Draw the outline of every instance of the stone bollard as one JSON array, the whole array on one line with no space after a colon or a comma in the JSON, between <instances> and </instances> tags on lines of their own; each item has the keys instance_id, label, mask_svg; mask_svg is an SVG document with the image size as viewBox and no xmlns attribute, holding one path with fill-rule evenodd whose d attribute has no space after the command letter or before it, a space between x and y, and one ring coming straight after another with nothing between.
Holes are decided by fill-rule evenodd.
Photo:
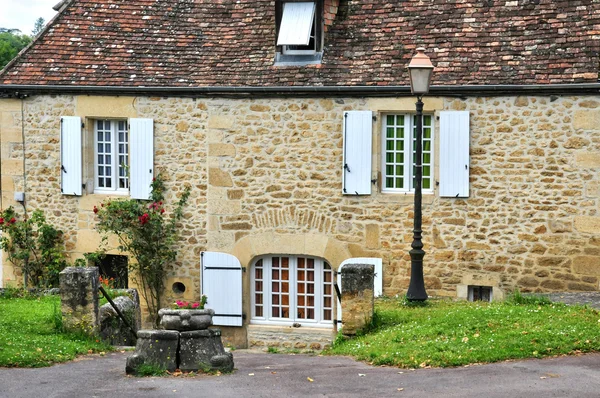
<instances>
[{"instance_id":1,"label":"stone bollard","mask_svg":"<svg viewBox=\"0 0 600 398\"><path fill-rule=\"evenodd\" d=\"M342 322L343 324L342 333L347 336L353 336L372 321L374 312L374 266L369 264L347 264L342 267L342 280L341 285L342 297L341 301L342 311Z\"/></svg>"},{"instance_id":2,"label":"stone bollard","mask_svg":"<svg viewBox=\"0 0 600 398\"><path fill-rule=\"evenodd\" d=\"M89 334L97 333L98 323L98 290L99 272L97 267L68 267L59 273L62 318L65 329L73 331L80 331Z\"/></svg>"}]
</instances>

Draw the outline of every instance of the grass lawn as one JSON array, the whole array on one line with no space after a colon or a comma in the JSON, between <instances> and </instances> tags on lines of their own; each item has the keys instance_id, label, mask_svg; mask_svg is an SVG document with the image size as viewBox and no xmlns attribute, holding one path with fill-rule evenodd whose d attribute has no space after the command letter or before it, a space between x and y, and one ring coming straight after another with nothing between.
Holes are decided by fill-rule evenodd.
<instances>
[{"instance_id":1,"label":"grass lawn","mask_svg":"<svg viewBox=\"0 0 600 398\"><path fill-rule=\"evenodd\" d=\"M90 352L100 352L111 350L111 347L102 342L90 337L68 333L60 332L61 321L55 316L60 314L60 298L56 296L45 296L38 298L8 298L0 297L0 367L38 367L49 366L54 363L67 361L73 359L79 354L86 354Z\"/></svg>"},{"instance_id":2,"label":"grass lawn","mask_svg":"<svg viewBox=\"0 0 600 398\"><path fill-rule=\"evenodd\" d=\"M429 300L425 306L408 305L399 299L384 299L376 301L376 313L372 327L361 336L350 340L337 339L333 347L326 354L349 355L376 365L390 365L406 368L459 366L474 363L484 363L513 359L550 356L595 351L600 350L600 314L596 310L579 306L568 306L539 299L519 296L504 302L485 303L455 302L447 300Z\"/></svg>"}]
</instances>

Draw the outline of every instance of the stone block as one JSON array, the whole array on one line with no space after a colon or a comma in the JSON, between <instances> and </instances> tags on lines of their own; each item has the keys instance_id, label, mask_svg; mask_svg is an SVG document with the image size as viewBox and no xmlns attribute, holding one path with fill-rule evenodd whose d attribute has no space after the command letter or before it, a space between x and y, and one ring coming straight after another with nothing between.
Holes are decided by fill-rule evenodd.
<instances>
[{"instance_id":1,"label":"stone block","mask_svg":"<svg viewBox=\"0 0 600 398\"><path fill-rule=\"evenodd\" d=\"M208 125L209 129L231 129L234 124L234 120L231 116L225 115L211 115L208 119Z\"/></svg>"},{"instance_id":2,"label":"stone block","mask_svg":"<svg viewBox=\"0 0 600 398\"><path fill-rule=\"evenodd\" d=\"M76 107L75 114L84 117L92 115L96 118L112 117L117 118L125 118L138 117L138 114L135 108L136 99L135 97L95 96L85 96L76 96Z\"/></svg>"},{"instance_id":3,"label":"stone block","mask_svg":"<svg viewBox=\"0 0 600 398\"><path fill-rule=\"evenodd\" d=\"M380 238L379 233L379 224L369 224L365 226L366 244L367 249L378 249L380 244L379 239Z\"/></svg>"},{"instance_id":4,"label":"stone block","mask_svg":"<svg viewBox=\"0 0 600 398\"><path fill-rule=\"evenodd\" d=\"M600 152L595 152L587 151L585 152L577 152L575 155L575 163L578 167L585 168L600 168Z\"/></svg>"},{"instance_id":5,"label":"stone block","mask_svg":"<svg viewBox=\"0 0 600 398\"><path fill-rule=\"evenodd\" d=\"M573 271L578 274L589 275L600 276L600 256L578 256L573 259Z\"/></svg>"},{"instance_id":6,"label":"stone block","mask_svg":"<svg viewBox=\"0 0 600 398\"><path fill-rule=\"evenodd\" d=\"M221 331L218 329L207 329L182 332L180 334L179 363L179 369L183 371L196 371L201 370L205 371L209 370L225 372L231 372L234 366L232 354L225 352L221 339Z\"/></svg>"},{"instance_id":7,"label":"stone block","mask_svg":"<svg viewBox=\"0 0 600 398\"><path fill-rule=\"evenodd\" d=\"M2 167L2 175L23 175L23 161L18 159L1 159Z\"/></svg>"},{"instance_id":8,"label":"stone block","mask_svg":"<svg viewBox=\"0 0 600 398\"><path fill-rule=\"evenodd\" d=\"M59 273L59 278L61 297L61 311L63 319L63 325L68 330L92 334L96 332L99 324L98 319L98 290L99 272L97 267L68 267Z\"/></svg>"},{"instance_id":9,"label":"stone block","mask_svg":"<svg viewBox=\"0 0 600 398\"><path fill-rule=\"evenodd\" d=\"M592 130L600 130L600 112L593 110L579 110L574 112L573 122L573 126L575 129Z\"/></svg>"},{"instance_id":10,"label":"stone block","mask_svg":"<svg viewBox=\"0 0 600 398\"><path fill-rule=\"evenodd\" d=\"M99 333L100 337L111 345L124 346L132 346L136 344L136 336L133 332L118 315L110 303L108 303L99 308ZM139 302L136 304L129 296L121 296L114 298L113 302L125 317L132 328L137 331L141 322L141 318Z\"/></svg>"},{"instance_id":11,"label":"stone block","mask_svg":"<svg viewBox=\"0 0 600 398\"><path fill-rule=\"evenodd\" d=\"M213 186L228 187L232 187L233 183L231 177L229 173L218 168L209 168L209 184Z\"/></svg>"},{"instance_id":12,"label":"stone block","mask_svg":"<svg viewBox=\"0 0 600 398\"><path fill-rule=\"evenodd\" d=\"M231 144L219 143L209 143L208 148L208 156L235 156L236 154L235 146Z\"/></svg>"},{"instance_id":13,"label":"stone block","mask_svg":"<svg viewBox=\"0 0 600 398\"><path fill-rule=\"evenodd\" d=\"M341 332L345 335L354 335L371 322L374 312L374 266L369 264L346 264L342 269L342 297L341 301L342 311L342 321L343 327Z\"/></svg>"},{"instance_id":14,"label":"stone block","mask_svg":"<svg viewBox=\"0 0 600 398\"><path fill-rule=\"evenodd\" d=\"M584 216L576 216L574 220L575 229L580 232L587 233L596 234L600 234L600 217Z\"/></svg>"},{"instance_id":15,"label":"stone block","mask_svg":"<svg viewBox=\"0 0 600 398\"><path fill-rule=\"evenodd\" d=\"M172 372L177 369L177 352L179 340L179 332L168 330L140 330L137 334L137 340L136 349L133 355L127 358L126 369L126 374L136 374L139 366L144 364L149 365Z\"/></svg>"}]
</instances>

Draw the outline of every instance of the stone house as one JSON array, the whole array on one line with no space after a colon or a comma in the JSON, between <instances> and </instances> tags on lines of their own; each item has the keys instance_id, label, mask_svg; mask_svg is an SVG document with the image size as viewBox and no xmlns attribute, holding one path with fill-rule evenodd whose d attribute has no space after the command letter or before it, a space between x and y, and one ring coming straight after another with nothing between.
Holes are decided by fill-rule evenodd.
<instances>
[{"instance_id":1,"label":"stone house","mask_svg":"<svg viewBox=\"0 0 600 398\"><path fill-rule=\"evenodd\" d=\"M268 344L318 348L336 330L336 300L331 281L343 263L360 261L376 264L378 289L385 295L405 294L409 279L413 208L412 180L414 108L405 69L417 46L425 47L436 68L430 93L425 99L423 200L426 286L429 295L500 300L507 291L591 291L600 288L600 99L598 79L600 3L585 1L478 0L441 2L364 0L220 0L66 0L56 6L61 10L36 40L0 73L1 206L23 208L15 199L23 192L26 209L44 208L50 220L65 231L68 251L73 259L96 249L100 239L95 229L94 205L109 197L147 198L150 178L161 170L173 198L188 183L193 191L181 230L179 257L167 284L170 298L198 299L202 290L222 316L214 318L235 345ZM2 274L3 283L17 279L16 271L4 260Z\"/></svg>"}]
</instances>

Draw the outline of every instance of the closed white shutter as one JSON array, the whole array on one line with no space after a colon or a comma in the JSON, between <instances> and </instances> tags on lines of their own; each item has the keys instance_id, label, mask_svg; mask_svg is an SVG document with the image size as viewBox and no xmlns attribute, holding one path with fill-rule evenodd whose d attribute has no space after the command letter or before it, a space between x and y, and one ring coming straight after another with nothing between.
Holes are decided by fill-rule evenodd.
<instances>
[{"instance_id":1,"label":"closed white shutter","mask_svg":"<svg viewBox=\"0 0 600 398\"><path fill-rule=\"evenodd\" d=\"M349 264L370 264L374 265L374 270L375 274L374 279L374 297L379 297L383 295L383 286L382 263L382 258L351 258L342 262L338 268L337 279L337 284L341 293L343 290L341 280L341 272L344 265ZM338 300L337 317L338 323L342 321L342 315L341 304Z\"/></svg>"},{"instance_id":2,"label":"closed white shutter","mask_svg":"<svg viewBox=\"0 0 600 398\"><path fill-rule=\"evenodd\" d=\"M130 123L130 194L131 198L148 200L151 196L151 189L150 185L154 176L153 169L154 150L153 141L153 119L131 118Z\"/></svg>"},{"instance_id":3,"label":"closed white shutter","mask_svg":"<svg viewBox=\"0 0 600 398\"><path fill-rule=\"evenodd\" d=\"M371 111L350 111L344 113L343 134L343 194L352 195L367 195L371 194L371 176L372 154L372 130L373 120Z\"/></svg>"},{"instance_id":4,"label":"closed white shutter","mask_svg":"<svg viewBox=\"0 0 600 398\"><path fill-rule=\"evenodd\" d=\"M469 143L470 139L469 130L469 111L442 111L440 115L440 197L469 197L469 170L470 166L469 153Z\"/></svg>"},{"instance_id":5,"label":"closed white shutter","mask_svg":"<svg viewBox=\"0 0 600 398\"><path fill-rule=\"evenodd\" d=\"M286 2L284 4L277 43L278 46L283 45L308 45L310 40L310 35L312 28L315 14L316 2Z\"/></svg>"},{"instance_id":6,"label":"closed white shutter","mask_svg":"<svg viewBox=\"0 0 600 398\"><path fill-rule=\"evenodd\" d=\"M80 117L64 116L61 119L61 133L60 137L61 161L61 192L66 195L82 195L82 123Z\"/></svg>"},{"instance_id":7,"label":"closed white shutter","mask_svg":"<svg viewBox=\"0 0 600 398\"><path fill-rule=\"evenodd\" d=\"M242 306L242 268L238 259L234 256L229 254L216 252L203 252L201 260L201 269L202 275L201 292L207 296L208 300L205 308L209 308L214 310L213 324L223 326L242 326L243 317Z\"/></svg>"}]
</instances>

